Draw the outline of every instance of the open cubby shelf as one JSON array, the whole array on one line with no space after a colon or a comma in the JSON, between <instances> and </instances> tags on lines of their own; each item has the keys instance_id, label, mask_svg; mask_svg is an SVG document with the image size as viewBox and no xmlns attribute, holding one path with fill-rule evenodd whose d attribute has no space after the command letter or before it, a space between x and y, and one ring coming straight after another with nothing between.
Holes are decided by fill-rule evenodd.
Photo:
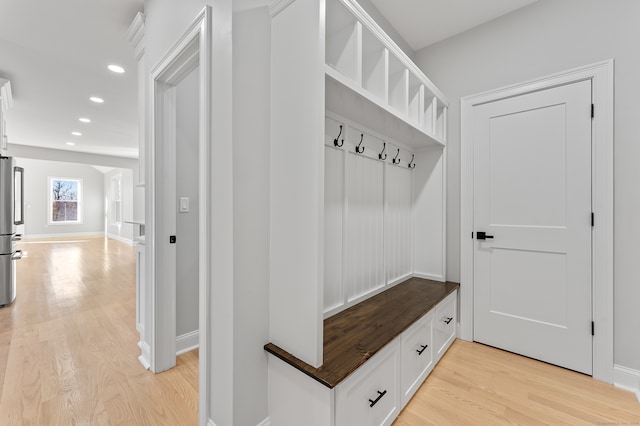
<instances>
[{"instance_id":1,"label":"open cubby shelf","mask_svg":"<svg viewBox=\"0 0 640 426\"><path fill-rule=\"evenodd\" d=\"M334 81L341 84L327 89L327 109L342 115L347 108L335 104L342 98L349 98L350 94L342 95L335 90L350 92L361 99L359 106L370 110L381 109L392 115L398 123L392 125L406 127L424 135L412 137L415 147L446 144L446 118L448 102L435 86L378 26L374 21L350 0L331 0L326 3L325 73ZM329 96L338 97L337 101Z\"/></svg>"}]
</instances>

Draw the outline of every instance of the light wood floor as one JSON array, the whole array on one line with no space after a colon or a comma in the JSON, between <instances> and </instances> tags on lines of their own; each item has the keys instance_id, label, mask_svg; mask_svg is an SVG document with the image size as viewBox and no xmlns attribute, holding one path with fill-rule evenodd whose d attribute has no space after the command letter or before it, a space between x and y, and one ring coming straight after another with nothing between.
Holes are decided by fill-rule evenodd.
<instances>
[{"instance_id":1,"label":"light wood floor","mask_svg":"<svg viewBox=\"0 0 640 426\"><path fill-rule=\"evenodd\" d=\"M197 425L197 351L180 356L177 367L167 372L156 375L144 369L138 360L138 334L135 328L135 248L114 240L101 237L86 237L23 241L18 246L28 254L18 264L17 298L12 306L0 309L0 425Z\"/></svg>"},{"instance_id":2,"label":"light wood floor","mask_svg":"<svg viewBox=\"0 0 640 426\"><path fill-rule=\"evenodd\" d=\"M0 310L0 425L197 425L197 351L179 357L177 367L158 376L146 371L137 360L139 353L135 328L135 249L120 242L100 237L55 239L22 242L19 247L28 253L19 263L18 298L12 306ZM640 425L640 406L633 395L580 374L478 344L456 341L396 421L395 426L450 425L495 425L510 424L533 425Z\"/></svg>"},{"instance_id":3,"label":"light wood floor","mask_svg":"<svg viewBox=\"0 0 640 426\"><path fill-rule=\"evenodd\" d=\"M457 340L442 359L395 422L394 426L456 425L640 425L640 406L634 394L626 392L587 376L480 344Z\"/></svg>"}]
</instances>

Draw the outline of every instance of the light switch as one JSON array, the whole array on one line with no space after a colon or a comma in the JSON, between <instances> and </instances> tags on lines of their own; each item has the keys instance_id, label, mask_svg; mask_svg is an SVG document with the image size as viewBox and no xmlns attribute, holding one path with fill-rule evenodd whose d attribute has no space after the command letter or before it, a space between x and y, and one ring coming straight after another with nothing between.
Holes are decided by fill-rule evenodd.
<instances>
[{"instance_id":1,"label":"light switch","mask_svg":"<svg viewBox=\"0 0 640 426\"><path fill-rule=\"evenodd\" d=\"M189 198L187 197L180 197L179 202L179 212L182 213L189 212Z\"/></svg>"}]
</instances>

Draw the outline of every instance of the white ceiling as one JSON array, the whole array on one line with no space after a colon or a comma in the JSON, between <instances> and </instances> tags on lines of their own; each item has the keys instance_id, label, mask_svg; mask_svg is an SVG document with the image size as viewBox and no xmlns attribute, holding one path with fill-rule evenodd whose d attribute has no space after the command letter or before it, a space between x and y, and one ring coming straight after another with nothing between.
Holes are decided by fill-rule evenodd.
<instances>
[{"instance_id":1,"label":"white ceiling","mask_svg":"<svg viewBox=\"0 0 640 426\"><path fill-rule=\"evenodd\" d=\"M58 0L52 1L0 0L0 76L10 80L13 94L13 108L7 113L7 134L10 143L22 144L77 151L132 157L137 157L137 74L133 50L126 37L128 27L138 11L143 9L143 0ZM120 75L107 71L107 65L112 63L120 65L127 71ZM104 104L96 104L89 101L89 97L94 95L104 98ZM79 116L93 120L89 125L78 121ZM72 136L73 131L80 131L83 136ZM75 146L68 146L65 142L74 142Z\"/></svg>"},{"instance_id":2,"label":"white ceiling","mask_svg":"<svg viewBox=\"0 0 640 426\"><path fill-rule=\"evenodd\" d=\"M411 47L415 51L484 23L532 3L538 0L371 0L374 5Z\"/></svg>"},{"instance_id":3,"label":"white ceiling","mask_svg":"<svg viewBox=\"0 0 640 426\"><path fill-rule=\"evenodd\" d=\"M137 158L137 89L136 66L133 50L126 37L128 27L138 11L143 9L144 0L42 0L37 2L26 0L0 0L0 77L11 80L14 105L8 114L7 131L10 143L30 145L67 150ZM415 51L419 49L533 2L534 0L370 0ZM127 72L119 76L107 70L107 65L112 63L123 66ZM93 104L88 98L95 95L105 98L105 104ZM86 116L93 121L88 125L77 120ZM247 0L234 0L234 6L243 2L254 4ZM83 136L72 136L73 131L80 131ZM264 5L266 0L253 1Z\"/></svg>"}]
</instances>

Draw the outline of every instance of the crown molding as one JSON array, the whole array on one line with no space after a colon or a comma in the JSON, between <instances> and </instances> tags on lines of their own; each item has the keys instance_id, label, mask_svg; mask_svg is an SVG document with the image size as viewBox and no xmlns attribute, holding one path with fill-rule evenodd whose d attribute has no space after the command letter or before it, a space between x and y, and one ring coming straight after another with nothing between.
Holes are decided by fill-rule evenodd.
<instances>
[{"instance_id":1,"label":"crown molding","mask_svg":"<svg viewBox=\"0 0 640 426\"><path fill-rule=\"evenodd\" d=\"M272 18L274 17L289 6L291 4L296 0L276 0L271 3L269 7L270 13Z\"/></svg>"},{"instance_id":2,"label":"crown molding","mask_svg":"<svg viewBox=\"0 0 640 426\"><path fill-rule=\"evenodd\" d=\"M127 33L127 37L128 41L132 44L135 50L135 55L137 61L144 53L144 32L145 16L143 12L138 12L129 27Z\"/></svg>"}]
</instances>

